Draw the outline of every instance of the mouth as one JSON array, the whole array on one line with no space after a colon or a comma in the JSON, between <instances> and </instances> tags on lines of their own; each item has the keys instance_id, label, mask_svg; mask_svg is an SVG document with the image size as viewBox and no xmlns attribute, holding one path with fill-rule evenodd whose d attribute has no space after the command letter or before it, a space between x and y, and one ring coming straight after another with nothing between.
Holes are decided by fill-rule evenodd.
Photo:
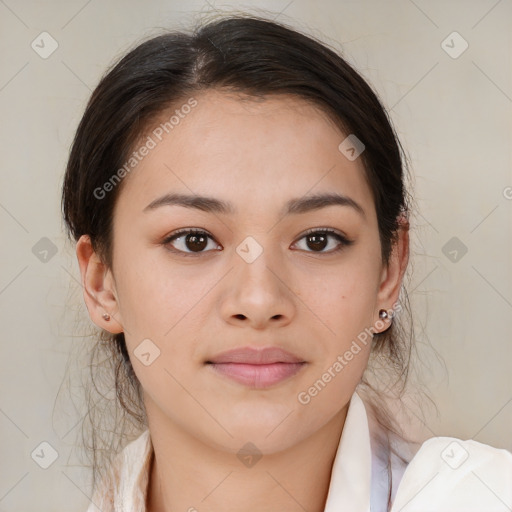
<instances>
[{"instance_id":1,"label":"mouth","mask_svg":"<svg viewBox=\"0 0 512 512\"><path fill-rule=\"evenodd\" d=\"M222 353L204 363L209 366L219 375L226 377L245 386L258 389L264 389L275 385L296 375L307 363L295 355L276 347L271 347L260 349L256 349L249 347L245 347Z\"/></svg>"}]
</instances>

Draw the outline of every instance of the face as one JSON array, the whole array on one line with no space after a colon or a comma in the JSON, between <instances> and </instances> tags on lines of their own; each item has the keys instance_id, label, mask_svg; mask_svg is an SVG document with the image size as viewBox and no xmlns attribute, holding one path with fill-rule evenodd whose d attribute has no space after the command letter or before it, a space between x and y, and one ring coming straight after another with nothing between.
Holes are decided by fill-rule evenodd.
<instances>
[{"instance_id":1,"label":"face","mask_svg":"<svg viewBox=\"0 0 512 512\"><path fill-rule=\"evenodd\" d=\"M171 425L208 444L234 453L249 439L264 453L288 448L316 432L343 412L367 365L372 339L362 342L364 330L376 325L379 308L390 309L398 289L383 264L375 209L361 159L349 160L337 147L346 138L320 110L291 96L254 101L212 90L193 97L198 103L160 140L153 134L156 144L124 179L114 212L111 314L124 332L132 364L143 389L149 422ZM247 348L253 352L223 357L222 352ZM331 201L310 201L311 197L330 194ZM269 351L260 353L261 348L281 349L289 354ZM177 201L177 194L190 198Z\"/></svg>"}]
</instances>

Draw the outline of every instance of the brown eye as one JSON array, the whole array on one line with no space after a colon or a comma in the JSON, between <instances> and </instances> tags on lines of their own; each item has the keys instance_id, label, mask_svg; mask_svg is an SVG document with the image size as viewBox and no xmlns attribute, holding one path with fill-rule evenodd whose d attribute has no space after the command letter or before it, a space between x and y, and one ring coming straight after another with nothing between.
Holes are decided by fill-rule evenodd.
<instances>
[{"instance_id":1,"label":"brown eye","mask_svg":"<svg viewBox=\"0 0 512 512\"><path fill-rule=\"evenodd\" d=\"M171 251L185 255L197 255L215 250L220 247L208 233L202 230L196 229L183 229L167 237L162 243L165 246ZM335 253L352 244L353 240L348 240L344 235L330 228L311 230L301 237L298 241L305 241L306 248L302 247L301 250L322 254L328 254ZM207 249L211 239L211 249ZM299 245L297 241L295 245Z\"/></svg>"},{"instance_id":2,"label":"brown eye","mask_svg":"<svg viewBox=\"0 0 512 512\"><path fill-rule=\"evenodd\" d=\"M307 242L308 247L315 250L323 250L327 246L328 242L329 235L322 233L318 233L316 234L311 234L306 236Z\"/></svg>"},{"instance_id":3,"label":"brown eye","mask_svg":"<svg viewBox=\"0 0 512 512\"><path fill-rule=\"evenodd\" d=\"M187 229L175 233L168 237L163 241L163 245L167 246L170 245L172 250L176 252L181 252L190 254L193 253L209 252L204 250L208 247L209 239L212 240L214 239L206 232L199 230ZM214 248L219 247L214 244Z\"/></svg>"},{"instance_id":4,"label":"brown eye","mask_svg":"<svg viewBox=\"0 0 512 512\"><path fill-rule=\"evenodd\" d=\"M311 230L301 237L300 241L305 240L306 252L313 252L329 254L330 253L334 253L353 243L353 241L349 240L342 234L330 228L323 229L319 229ZM337 243L329 243L329 240L337 240ZM330 250L325 250L329 245L331 246Z\"/></svg>"}]
</instances>

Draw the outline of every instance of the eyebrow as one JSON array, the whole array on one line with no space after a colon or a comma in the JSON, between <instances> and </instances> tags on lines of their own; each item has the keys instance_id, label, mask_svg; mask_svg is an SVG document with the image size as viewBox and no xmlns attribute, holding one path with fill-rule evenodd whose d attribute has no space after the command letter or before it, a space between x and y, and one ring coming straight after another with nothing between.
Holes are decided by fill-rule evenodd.
<instances>
[{"instance_id":1,"label":"eyebrow","mask_svg":"<svg viewBox=\"0 0 512 512\"><path fill-rule=\"evenodd\" d=\"M197 209L208 213L231 214L236 213L236 209L232 203L212 197L204 196L170 193L162 196L154 200L145 207L143 211L147 212L163 206L171 206L175 205L193 209ZM301 214L317 210L331 206L340 206L351 207L363 217L366 217L364 209L354 200L348 196L335 193L321 193L292 199L287 201L279 217L292 214Z\"/></svg>"}]
</instances>

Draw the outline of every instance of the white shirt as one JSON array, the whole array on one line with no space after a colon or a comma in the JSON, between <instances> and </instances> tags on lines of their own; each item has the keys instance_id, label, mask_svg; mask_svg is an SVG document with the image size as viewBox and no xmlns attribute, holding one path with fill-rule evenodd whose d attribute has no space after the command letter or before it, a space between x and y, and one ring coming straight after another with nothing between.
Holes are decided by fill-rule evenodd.
<instances>
[{"instance_id":1,"label":"white shirt","mask_svg":"<svg viewBox=\"0 0 512 512\"><path fill-rule=\"evenodd\" d=\"M388 485L388 472L386 468L387 452L377 443L374 428L370 426L364 403L356 391L351 399L333 465L325 512L387 512L389 486L391 489L392 512L512 512L512 452L470 440L465 441L450 437L435 437L425 441L409 463L405 463L395 456L391 455L391 485ZM149 432L147 428L138 438L125 446L110 469L109 477L97 488L87 512L145 512L145 507L150 465L153 449Z\"/></svg>"}]
</instances>

